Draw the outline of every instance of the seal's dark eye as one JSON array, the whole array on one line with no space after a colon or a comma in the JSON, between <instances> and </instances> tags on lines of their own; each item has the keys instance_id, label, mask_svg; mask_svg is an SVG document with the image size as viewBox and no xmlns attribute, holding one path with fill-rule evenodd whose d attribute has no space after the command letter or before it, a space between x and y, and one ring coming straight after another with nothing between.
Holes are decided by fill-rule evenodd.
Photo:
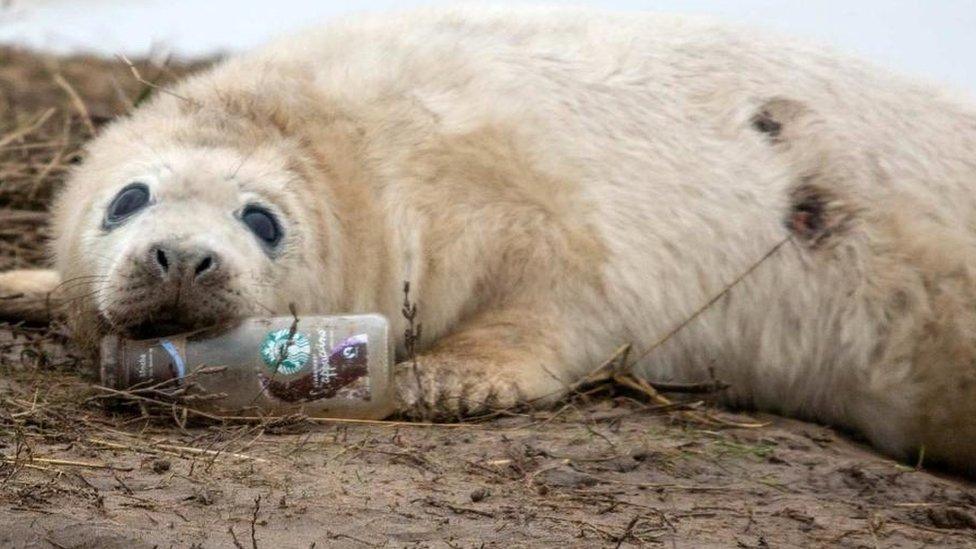
<instances>
[{"instance_id":1,"label":"seal's dark eye","mask_svg":"<svg viewBox=\"0 0 976 549\"><path fill-rule=\"evenodd\" d=\"M106 225L110 226L120 223L149 204L150 200L150 193L148 187L142 183L133 183L122 189L111 202L108 208L106 216Z\"/></svg>"},{"instance_id":2,"label":"seal's dark eye","mask_svg":"<svg viewBox=\"0 0 976 549\"><path fill-rule=\"evenodd\" d=\"M255 235L265 243L270 246L276 246L280 241L282 236L282 232L277 220L273 214L264 208L257 206L248 206L244 210L241 216L242 220Z\"/></svg>"}]
</instances>

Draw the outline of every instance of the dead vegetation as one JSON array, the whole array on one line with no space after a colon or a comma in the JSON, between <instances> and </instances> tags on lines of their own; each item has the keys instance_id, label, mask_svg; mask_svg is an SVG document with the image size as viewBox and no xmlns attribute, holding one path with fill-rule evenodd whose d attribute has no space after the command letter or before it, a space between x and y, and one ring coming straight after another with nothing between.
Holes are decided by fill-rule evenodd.
<instances>
[{"instance_id":1,"label":"dead vegetation","mask_svg":"<svg viewBox=\"0 0 976 549\"><path fill-rule=\"evenodd\" d=\"M626 374L629 349L623 347L555 409L496 413L465 424L439 425L398 422L337 422L300 417L223 419L198 415L191 404L154 386L114 393L97 385L91 364L73 354L61 326L4 325L0 331L0 546L101 547L374 547L643 546L843 546L858 547L971 546L976 543L976 487L965 481L940 477L886 460L825 428L768 416L758 420L722 413L709 406L709 395L722 386L653 386ZM173 63L163 67L140 62L117 60L49 58L0 47L0 269L44 264L45 210L72 163L79 162L83 143L106 123L193 66ZM663 390L691 393L681 400L660 394Z\"/></svg>"}]
</instances>

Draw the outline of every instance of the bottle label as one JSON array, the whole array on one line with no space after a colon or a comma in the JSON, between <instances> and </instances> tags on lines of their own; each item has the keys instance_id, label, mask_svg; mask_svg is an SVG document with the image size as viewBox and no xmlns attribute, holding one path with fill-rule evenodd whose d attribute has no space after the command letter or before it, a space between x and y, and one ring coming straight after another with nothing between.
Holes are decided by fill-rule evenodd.
<instances>
[{"instance_id":1,"label":"bottle label","mask_svg":"<svg viewBox=\"0 0 976 549\"><path fill-rule=\"evenodd\" d=\"M123 384L127 387L143 383L166 381L172 379L181 380L186 374L186 365L184 359L186 355L186 339L181 336L167 339L143 341L123 341L120 345L120 362L125 365L132 363L136 368L126 368L127 382Z\"/></svg>"},{"instance_id":2,"label":"bottle label","mask_svg":"<svg viewBox=\"0 0 976 549\"><path fill-rule=\"evenodd\" d=\"M283 329L268 334L261 346L260 353L265 363L274 373L293 374L301 370L309 361L311 348L309 340L303 333L287 329Z\"/></svg>"},{"instance_id":3,"label":"bottle label","mask_svg":"<svg viewBox=\"0 0 976 549\"><path fill-rule=\"evenodd\" d=\"M367 401L372 400L368 367L368 334L358 334L347 338L335 345L333 329L320 328L312 337L298 330L280 330L268 333L261 346L260 353L267 370L258 374L262 389L269 398L286 402L298 402L334 398L352 399Z\"/></svg>"}]
</instances>

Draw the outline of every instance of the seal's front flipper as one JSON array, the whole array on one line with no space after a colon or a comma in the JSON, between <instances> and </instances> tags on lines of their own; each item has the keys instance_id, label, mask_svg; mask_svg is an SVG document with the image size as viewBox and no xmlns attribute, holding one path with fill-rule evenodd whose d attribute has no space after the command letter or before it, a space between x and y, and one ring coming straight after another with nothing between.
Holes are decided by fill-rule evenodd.
<instances>
[{"instance_id":1,"label":"seal's front flipper","mask_svg":"<svg viewBox=\"0 0 976 549\"><path fill-rule=\"evenodd\" d=\"M59 274L53 270L39 269L23 269L0 273L0 319L12 321L23 321L35 323L47 323L52 318L55 301L53 293L61 286L61 280Z\"/></svg>"},{"instance_id":2,"label":"seal's front flipper","mask_svg":"<svg viewBox=\"0 0 976 549\"><path fill-rule=\"evenodd\" d=\"M555 317L526 308L486 312L473 318L457 331L435 342L432 347L397 365L395 380L400 413L413 417L435 419L455 418L507 409L522 405L548 404L564 395L569 389L571 379L567 379L562 357L561 342L568 339L560 333L561 325Z\"/></svg>"}]
</instances>

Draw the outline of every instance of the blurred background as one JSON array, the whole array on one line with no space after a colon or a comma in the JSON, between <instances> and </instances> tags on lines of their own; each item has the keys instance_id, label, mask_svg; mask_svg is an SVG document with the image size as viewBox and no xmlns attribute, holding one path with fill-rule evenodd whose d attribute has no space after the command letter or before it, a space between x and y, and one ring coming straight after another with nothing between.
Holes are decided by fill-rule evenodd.
<instances>
[{"instance_id":1,"label":"blurred background","mask_svg":"<svg viewBox=\"0 0 976 549\"><path fill-rule=\"evenodd\" d=\"M171 54L186 58L236 51L253 47L275 36L344 13L393 9L449 2L384 1L338 2L299 0L0 0L0 42L23 44L62 53L82 51L134 56ZM710 15L810 38L865 57L903 72L950 84L971 96L976 96L976 0L731 0L645 0L513 2L496 1L492 4L533 3L587 5L616 10L649 10Z\"/></svg>"}]
</instances>

